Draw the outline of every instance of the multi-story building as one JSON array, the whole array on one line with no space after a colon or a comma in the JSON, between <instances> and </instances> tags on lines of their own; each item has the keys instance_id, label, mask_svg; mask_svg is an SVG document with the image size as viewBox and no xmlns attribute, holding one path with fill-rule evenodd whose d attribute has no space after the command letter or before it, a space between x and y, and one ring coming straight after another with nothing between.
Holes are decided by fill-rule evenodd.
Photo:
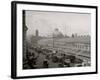
<instances>
[{"instance_id":1,"label":"multi-story building","mask_svg":"<svg viewBox=\"0 0 100 80\"><path fill-rule=\"evenodd\" d=\"M74 37L66 38L61 38L57 39L59 38L53 38L55 39L52 38L42 39L38 41L38 44L45 48L51 49L54 50L61 50L65 52L65 54L71 55L75 55L76 57L81 59L85 61L83 62L87 62L88 63L89 62L90 64L91 56L91 40L90 36L83 36L81 37L76 37L72 38Z\"/></svg>"}]
</instances>

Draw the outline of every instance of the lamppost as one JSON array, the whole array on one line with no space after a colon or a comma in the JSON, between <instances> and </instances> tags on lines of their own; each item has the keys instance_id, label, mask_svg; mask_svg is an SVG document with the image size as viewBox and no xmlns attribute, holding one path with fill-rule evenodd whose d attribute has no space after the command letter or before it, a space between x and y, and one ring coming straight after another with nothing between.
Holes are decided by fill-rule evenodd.
<instances>
[{"instance_id":1,"label":"lamppost","mask_svg":"<svg viewBox=\"0 0 100 80\"><path fill-rule=\"evenodd\" d=\"M54 32L53 34L53 50L54 48Z\"/></svg>"}]
</instances>

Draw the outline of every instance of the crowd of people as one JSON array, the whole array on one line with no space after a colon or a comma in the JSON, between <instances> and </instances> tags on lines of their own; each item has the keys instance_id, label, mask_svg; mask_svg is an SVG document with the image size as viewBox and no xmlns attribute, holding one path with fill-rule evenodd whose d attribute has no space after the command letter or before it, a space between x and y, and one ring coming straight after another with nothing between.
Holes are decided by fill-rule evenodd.
<instances>
[{"instance_id":1,"label":"crowd of people","mask_svg":"<svg viewBox=\"0 0 100 80\"><path fill-rule=\"evenodd\" d=\"M75 56L71 55L67 55L63 52L55 50L50 50L45 48L37 47L31 47L27 49L26 54L26 59L23 59L23 69L29 69L44 68L50 68L50 64L52 66L54 64L56 64L56 67L74 67L76 63L80 63L84 62L80 59L77 59ZM41 58L43 56L42 60L39 60L40 56ZM41 61L39 64L38 61Z\"/></svg>"}]
</instances>

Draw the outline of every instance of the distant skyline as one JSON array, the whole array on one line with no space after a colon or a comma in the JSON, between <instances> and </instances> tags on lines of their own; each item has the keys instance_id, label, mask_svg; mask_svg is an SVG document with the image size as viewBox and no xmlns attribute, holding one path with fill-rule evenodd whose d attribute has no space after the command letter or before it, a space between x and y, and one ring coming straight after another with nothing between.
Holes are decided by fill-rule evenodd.
<instances>
[{"instance_id":1,"label":"distant skyline","mask_svg":"<svg viewBox=\"0 0 100 80\"><path fill-rule=\"evenodd\" d=\"M67 13L63 12L65 13L61 12L54 12L38 11L28 11L30 10L26 11L26 25L28 28L27 35L35 35L35 31L37 30L39 31L39 35L42 36L47 36L52 34L57 27L61 33L65 35L69 35L69 36L74 33L74 34L77 33L79 35L90 35L91 33L91 14L77 13L71 13L67 12L69 13L65 12Z\"/></svg>"}]
</instances>

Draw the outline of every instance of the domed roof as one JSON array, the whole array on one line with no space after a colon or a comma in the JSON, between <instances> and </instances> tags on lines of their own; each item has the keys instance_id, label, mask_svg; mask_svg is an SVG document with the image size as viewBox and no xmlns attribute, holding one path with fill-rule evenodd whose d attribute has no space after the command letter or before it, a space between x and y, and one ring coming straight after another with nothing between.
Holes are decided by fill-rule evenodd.
<instances>
[{"instance_id":1,"label":"domed roof","mask_svg":"<svg viewBox=\"0 0 100 80\"><path fill-rule=\"evenodd\" d=\"M53 37L62 37L64 35L58 30L60 29L56 28L53 33Z\"/></svg>"}]
</instances>

